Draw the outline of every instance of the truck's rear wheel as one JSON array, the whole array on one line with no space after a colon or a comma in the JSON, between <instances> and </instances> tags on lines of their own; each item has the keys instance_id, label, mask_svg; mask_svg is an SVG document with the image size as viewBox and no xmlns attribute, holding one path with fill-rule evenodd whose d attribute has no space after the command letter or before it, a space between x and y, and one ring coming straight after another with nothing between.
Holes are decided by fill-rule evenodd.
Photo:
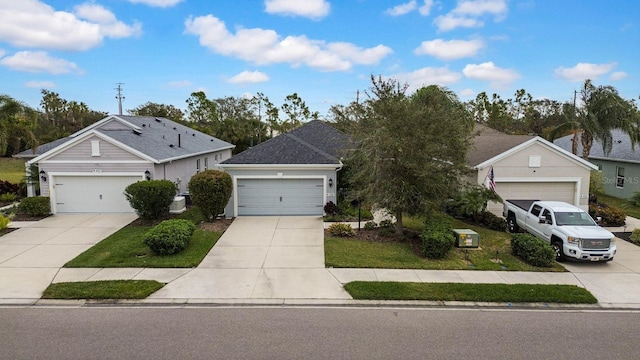
<instances>
[{"instance_id":1,"label":"truck's rear wheel","mask_svg":"<svg viewBox=\"0 0 640 360\"><path fill-rule=\"evenodd\" d=\"M561 262L565 261L566 258L563 249L563 245L561 241L555 240L551 245L556 255L556 261Z\"/></svg>"},{"instance_id":2,"label":"truck's rear wheel","mask_svg":"<svg viewBox=\"0 0 640 360\"><path fill-rule=\"evenodd\" d=\"M519 231L520 230L518 225L514 216L509 216L507 219L507 227L509 232L512 233L518 233Z\"/></svg>"}]
</instances>

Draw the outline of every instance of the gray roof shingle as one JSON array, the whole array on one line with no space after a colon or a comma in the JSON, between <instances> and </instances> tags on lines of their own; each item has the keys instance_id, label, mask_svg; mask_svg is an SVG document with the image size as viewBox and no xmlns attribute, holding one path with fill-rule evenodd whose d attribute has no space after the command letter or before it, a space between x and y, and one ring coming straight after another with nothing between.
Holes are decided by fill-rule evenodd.
<instances>
[{"instance_id":1,"label":"gray roof shingle","mask_svg":"<svg viewBox=\"0 0 640 360\"><path fill-rule=\"evenodd\" d=\"M635 150L633 147L629 135L623 131L614 128L611 132L613 142L612 143L612 151L607 155L604 153L601 142L594 139L593 144L589 153L589 158L598 159L603 159L616 161L635 162L640 162L640 145L636 145ZM554 144L570 152L571 152L573 134L571 134L554 140ZM582 145L578 141L578 155L582 155Z\"/></svg>"},{"instance_id":2,"label":"gray roof shingle","mask_svg":"<svg viewBox=\"0 0 640 360\"><path fill-rule=\"evenodd\" d=\"M251 164L255 165L262 164L340 164L341 151L350 147L350 141L347 135L320 120L313 120L294 130L277 136L253 147L221 163L223 164Z\"/></svg>"},{"instance_id":3,"label":"gray roof shingle","mask_svg":"<svg viewBox=\"0 0 640 360\"><path fill-rule=\"evenodd\" d=\"M467 158L467 165L474 167L525 142L535 138L535 136L529 135L514 135L506 134L480 124L475 124L474 130L474 134Z\"/></svg>"}]
</instances>

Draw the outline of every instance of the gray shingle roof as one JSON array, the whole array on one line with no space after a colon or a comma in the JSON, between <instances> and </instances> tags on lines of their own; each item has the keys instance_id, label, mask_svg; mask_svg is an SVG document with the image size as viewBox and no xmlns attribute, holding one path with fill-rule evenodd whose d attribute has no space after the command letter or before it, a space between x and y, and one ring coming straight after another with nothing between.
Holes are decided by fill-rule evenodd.
<instances>
[{"instance_id":1,"label":"gray shingle roof","mask_svg":"<svg viewBox=\"0 0 640 360\"><path fill-rule=\"evenodd\" d=\"M227 164L326 164L340 164L340 152L350 147L350 141L347 135L318 119L307 123L302 126L287 133L282 134L255 146L223 162L222 165Z\"/></svg>"},{"instance_id":2,"label":"gray shingle roof","mask_svg":"<svg viewBox=\"0 0 640 360\"><path fill-rule=\"evenodd\" d=\"M602 145L599 141L594 140L589 154L589 158L631 162L640 162L640 145L636 145L635 151L631 145L631 141L629 135L622 131L617 129L611 131L613 143L611 153L605 156ZM554 144L570 152L571 152L573 134L559 138L554 141ZM582 155L582 147L579 141L578 146L578 156Z\"/></svg>"},{"instance_id":3,"label":"gray shingle roof","mask_svg":"<svg viewBox=\"0 0 640 360\"><path fill-rule=\"evenodd\" d=\"M536 136L528 135L514 135L506 134L480 124L475 124L474 131L474 135L467 157L467 165L474 167L525 142L530 140Z\"/></svg>"},{"instance_id":4,"label":"gray shingle roof","mask_svg":"<svg viewBox=\"0 0 640 360\"><path fill-rule=\"evenodd\" d=\"M133 116L117 115L117 117L137 127L135 132L131 129L108 130L102 125L98 125L95 130L144 154L154 159L160 163L171 160L234 147L234 145L165 118L161 118L142 116ZM66 142L74 139L74 137L67 137L41 146L36 150L36 155L40 155ZM17 155L33 156L31 149ZM76 135L88 131L91 127L79 131Z\"/></svg>"}]
</instances>

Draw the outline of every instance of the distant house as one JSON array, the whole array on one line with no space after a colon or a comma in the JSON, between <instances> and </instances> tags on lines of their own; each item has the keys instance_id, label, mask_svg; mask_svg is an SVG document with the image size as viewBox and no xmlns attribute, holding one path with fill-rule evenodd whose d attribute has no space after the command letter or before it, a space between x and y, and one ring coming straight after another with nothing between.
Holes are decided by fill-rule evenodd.
<instances>
[{"instance_id":1,"label":"distant house","mask_svg":"<svg viewBox=\"0 0 640 360\"><path fill-rule=\"evenodd\" d=\"M232 156L233 145L165 118L137 116L112 115L69 136L38 147L36 152L28 150L15 156L27 159L27 171L32 163L37 165L40 179L41 196L50 196L52 213L87 212L94 213L133 212L123 193L126 186L137 181L148 179L165 179L176 183L179 192L186 192L188 182L193 175L208 168L213 168Z\"/></svg>"},{"instance_id":2,"label":"distant house","mask_svg":"<svg viewBox=\"0 0 640 360\"><path fill-rule=\"evenodd\" d=\"M605 194L615 197L624 199L629 198L635 193L640 191L640 145L636 145L635 149L632 147L629 135L619 130L614 130L611 132L613 140L611 152L605 155L602 145L599 141L594 140L588 157L589 161L595 164L602 173L604 178L604 190ZM570 151L572 145L571 140L574 135L569 135L555 140L554 143L565 150ZM578 149L578 153L582 154L582 147L579 143Z\"/></svg>"},{"instance_id":3,"label":"distant house","mask_svg":"<svg viewBox=\"0 0 640 360\"><path fill-rule=\"evenodd\" d=\"M281 134L222 162L219 166L230 174L233 180L233 195L225 211L227 217L250 215L323 215L323 206L330 201L336 203L337 181L337 173L343 166L340 157L341 150L349 146L349 139L347 135L320 121L315 119L289 132Z\"/></svg>"},{"instance_id":4,"label":"distant house","mask_svg":"<svg viewBox=\"0 0 640 360\"><path fill-rule=\"evenodd\" d=\"M596 169L596 166L538 136L506 134L476 123L475 133L467 159L467 165L474 170L472 181L480 185L487 184L490 170L493 169L496 192L504 199L531 199L563 201L578 206L583 209L588 209L588 202L590 171ZM488 207L489 211L500 214L502 210L502 204L490 203Z\"/></svg>"}]
</instances>

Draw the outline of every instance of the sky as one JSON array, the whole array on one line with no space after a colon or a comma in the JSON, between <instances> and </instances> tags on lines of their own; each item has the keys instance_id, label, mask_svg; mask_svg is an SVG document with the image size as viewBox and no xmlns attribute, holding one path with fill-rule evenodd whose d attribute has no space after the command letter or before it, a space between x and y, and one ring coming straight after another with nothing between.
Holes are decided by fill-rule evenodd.
<instances>
[{"instance_id":1,"label":"sky","mask_svg":"<svg viewBox=\"0 0 640 360\"><path fill-rule=\"evenodd\" d=\"M42 88L56 92L63 98L85 103L94 110L117 114L116 87L121 84L124 112L150 101L186 109L186 100L193 91L204 91L209 99L231 96L253 96L260 91L279 107L288 94L297 93L311 110L325 116L332 105L344 105L367 96L365 92L371 85L371 76L396 79L409 86L408 92L433 84L441 85L456 93L463 102L474 99L480 91L512 99L517 89L524 89L536 99L547 98L563 102L571 100L586 78L597 84L614 86L626 99L637 99L640 94L640 60L640 1L630 0L284 0L0 0L0 92L39 109Z\"/></svg>"}]
</instances>

